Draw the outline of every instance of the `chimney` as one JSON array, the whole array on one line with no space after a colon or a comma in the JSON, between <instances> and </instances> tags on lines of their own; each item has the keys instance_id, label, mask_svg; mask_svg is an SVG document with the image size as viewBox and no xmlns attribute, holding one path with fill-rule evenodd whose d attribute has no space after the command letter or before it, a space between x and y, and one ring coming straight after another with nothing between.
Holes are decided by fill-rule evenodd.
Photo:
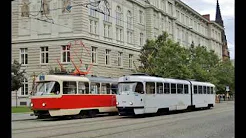
<instances>
[{"instance_id":1,"label":"chimney","mask_svg":"<svg viewBox=\"0 0 246 138\"><path fill-rule=\"evenodd\" d=\"M210 21L210 14L204 14L206 15L201 15L209 21Z\"/></svg>"}]
</instances>

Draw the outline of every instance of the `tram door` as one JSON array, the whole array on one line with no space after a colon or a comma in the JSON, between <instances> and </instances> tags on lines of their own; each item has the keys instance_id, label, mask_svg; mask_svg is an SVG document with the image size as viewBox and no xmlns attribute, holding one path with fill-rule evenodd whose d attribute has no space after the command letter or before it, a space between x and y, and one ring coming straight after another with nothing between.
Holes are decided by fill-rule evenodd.
<instances>
[{"instance_id":1,"label":"tram door","mask_svg":"<svg viewBox=\"0 0 246 138\"><path fill-rule=\"evenodd\" d=\"M145 113L149 113L156 112L156 93L155 95L156 91L155 82L146 82L145 87L145 99L144 97L145 105Z\"/></svg>"},{"instance_id":2,"label":"tram door","mask_svg":"<svg viewBox=\"0 0 246 138\"><path fill-rule=\"evenodd\" d=\"M112 94L112 106L116 106L116 96L118 87L117 84L113 84L113 82L110 86L110 94Z\"/></svg>"}]
</instances>

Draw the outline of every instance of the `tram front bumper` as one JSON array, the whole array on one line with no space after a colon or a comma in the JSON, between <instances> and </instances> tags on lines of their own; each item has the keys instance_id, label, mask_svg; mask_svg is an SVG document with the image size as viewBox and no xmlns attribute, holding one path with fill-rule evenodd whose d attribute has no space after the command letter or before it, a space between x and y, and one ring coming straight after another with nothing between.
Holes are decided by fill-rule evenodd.
<instances>
[{"instance_id":1,"label":"tram front bumper","mask_svg":"<svg viewBox=\"0 0 246 138\"><path fill-rule=\"evenodd\" d=\"M118 111L120 116L125 116L132 115L143 114L144 112L144 106L139 106L137 107L117 107Z\"/></svg>"}]
</instances>

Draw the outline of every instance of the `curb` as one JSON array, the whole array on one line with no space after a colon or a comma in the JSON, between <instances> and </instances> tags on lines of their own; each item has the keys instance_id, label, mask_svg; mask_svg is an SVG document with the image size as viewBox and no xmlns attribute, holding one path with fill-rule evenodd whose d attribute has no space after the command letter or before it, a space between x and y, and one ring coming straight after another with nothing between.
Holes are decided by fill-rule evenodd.
<instances>
[{"instance_id":1,"label":"curb","mask_svg":"<svg viewBox=\"0 0 246 138\"><path fill-rule=\"evenodd\" d=\"M34 112L20 112L18 113L10 113L13 114L32 114Z\"/></svg>"}]
</instances>

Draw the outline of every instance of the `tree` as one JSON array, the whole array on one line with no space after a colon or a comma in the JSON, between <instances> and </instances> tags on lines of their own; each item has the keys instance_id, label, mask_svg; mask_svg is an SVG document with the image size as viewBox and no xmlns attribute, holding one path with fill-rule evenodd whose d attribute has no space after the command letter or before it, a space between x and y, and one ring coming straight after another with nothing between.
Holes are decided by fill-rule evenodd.
<instances>
[{"instance_id":1,"label":"tree","mask_svg":"<svg viewBox=\"0 0 246 138\"><path fill-rule=\"evenodd\" d=\"M188 56L188 50L184 48L179 46L179 43L176 43L172 41L172 40L168 38L168 35L165 31L163 34L159 36L156 40L147 40L146 43L141 50L140 55L140 60L139 60L142 64L143 65L138 68L138 71L146 73L152 75L156 75L164 77L174 78L181 79L189 78L191 74L191 73L188 67L188 60L187 62Z\"/></svg>"},{"instance_id":2,"label":"tree","mask_svg":"<svg viewBox=\"0 0 246 138\"><path fill-rule=\"evenodd\" d=\"M168 40L168 35L165 31L163 34L159 36L156 40L147 40L146 43L141 50L139 60L142 65L137 68L137 72L148 73L146 74L161 76L166 78L187 79L194 79L198 81L210 82L214 84L217 88L218 92L225 92L225 86L230 86L231 90L234 90L234 68L229 60L227 61L220 61L219 57L212 50L208 51L206 47L199 45L195 47L193 41L189 48L180 47L179 43L176 43L169 39Z\"/></svg>"},{"instance_id":3,"label":"tree","mask_svg":"<svg viewBox=\"0 0 246 138\"><path fill-rule=\"evenodd\" d=\"M11 67L11 91L15 91L16 93L16 108L17 106L17 92L19 89L19 88L23 86L23 82L25 78L24 73L25 75L25 70L21 70L20 67L21 69L21 64L17 61L15 59Z\"/></svg>"},{"instance_id":4,"label":"tree","mask_svg":"<svg viewBox=\"0 0 246 138\"><path fill-rule=\"evenodd\" d=\"M230 61L231 60L226 60L221 62L220 62L215 71L215 73L214 73L217 80L217 82L215 84L217 88L218 93L223 93L227 92L225 90L226 85L227 86L231 87L230 88L231 94L235 89L235 85L234 80L235 82L235 71L234 67Z\"/></svg>"},{"instance_id":5,"label":"tree","mask_svg":"<svg viewBox=\"0 0 246 138\"><path fill-rule=\"evenodd\" d=\"M195 47L190 47L189 52L190 50L190 68L193 73L192 76L192 78L197 80L202 81L216 82L215 78L214 77L214 71L218 64L219 64L219 60L218 56L213 52L215 51L208 51L205 46L199 46Z\"/></svg>"},{"instance_id":6,"label":"tree","mask_svg":"<svg viewBox=\"0 0 246 138\"><path fill-rule=\"evenodd\" d=\"M17 61L15 59L11 67L11 91L18 91L19 88L22 87L24 79L25 79L24 74L25 74L25 70L20 70L21 66L21 64Z\"/></svg>"}]
</instances>

